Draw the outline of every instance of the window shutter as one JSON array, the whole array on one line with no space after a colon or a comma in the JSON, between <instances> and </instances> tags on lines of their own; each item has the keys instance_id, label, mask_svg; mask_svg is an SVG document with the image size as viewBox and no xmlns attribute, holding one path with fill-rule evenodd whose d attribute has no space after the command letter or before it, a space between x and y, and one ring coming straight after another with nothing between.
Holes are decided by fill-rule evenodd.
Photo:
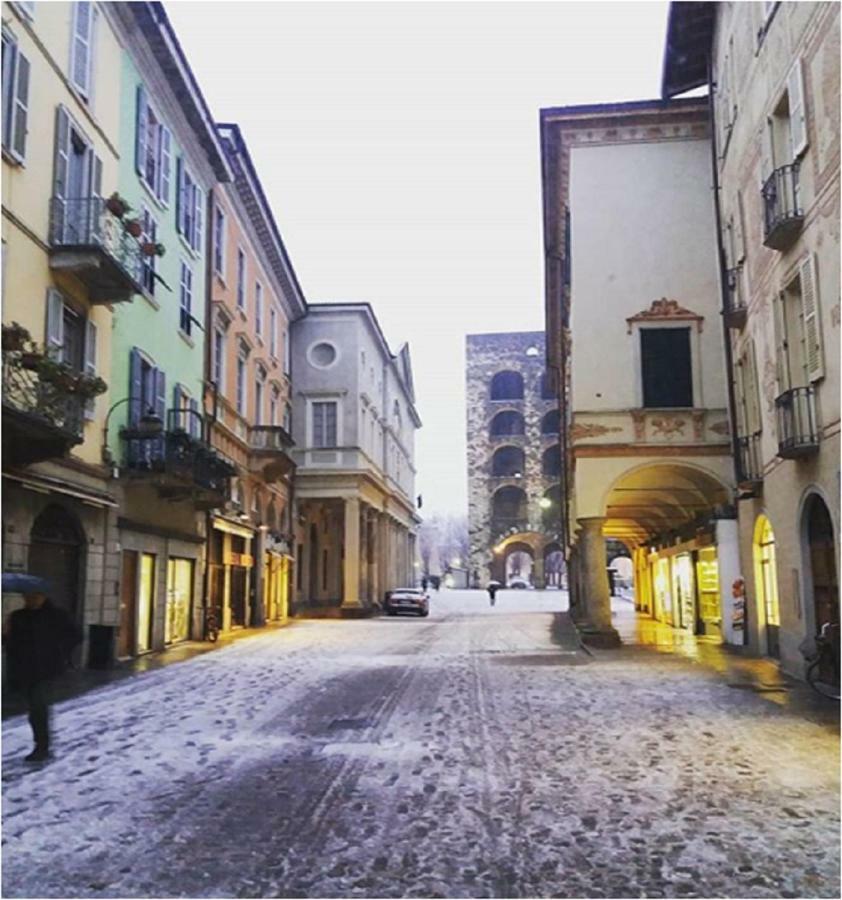
<instances>
[{"instance_id":1,"label":"window shutter","mask_svg":"<svg viewBox=\"0 0 842 900\"><path fill-rule=\"evenodd\" d=\"M83 95L87 96L90 78L90 44L92 13L92 3L80 0L73 5L75 10L71 60L71 81Z\"/></svg>"},{"instance_id":2,"label":"window shutter","mask_svg":"<svg viewBox=\"0 0 842 900\"><path fill-rule=\"evenodd\" d=\"M63 328L64 324L64 302L61 293L50 287L47 294L46 341L46 348L49 355L56 359L61 359L61 353L64 342Z\"/></svg>"},{"instance_id":3,"label":"window shutter","mask_svg":"<svg viewBox=\"0 0 842 900\"><path fill-rule=\"evenodd\" d=\"M191 244L194 250L201 252L202 244L205 195L198 183L194 183L193 187L195 203L194 222L194 232Z\"/></svg>"},{"instance_id":4,"label":"window shutter","mask_svg":"<svg viewBox=\"0 0 842 900\"><path fill-rule=\"evenodd\" d=\"M176 190L176 226L179 233L186 236L186 231L184 221L186 213L186 191L184 167L182 158L178 156L176 168L177 183Z\"/></svg>"},{"instance_id":5,"label":"window shutter","mask_svg":"<svg viewBox=\"0 0 842 900\"><path fill-rule=\"evenodd\" d=\"M199 415L198 401L194 398L190 398L189 405L192 414L190 417L191 421L190 432L191 436L197 439L201 439L202 424Z\"/></svg>"},{"instance_id":6,"label":"window shutter","mask_svg":"<svg viewBox=\"0 0 842 900\"><path fill-rule=\"evenodd\" d=\"M86 375L92 376L96 376L96 339L97 329L94 322L88 319L86 323L85 352L84 370ZM86 401L84 412L85 419L92 420L95 414L95 398L92 397Z\"/></svg>"},{"instance_id":7,"label":"window shutter","mask_svg":"<svg viewBox=\"0 0 842 900\"><path fill-rule=\"evenodd\" d=\"M767 118L762 131L761 142L761 183L764 184L772 174L775 164L772 140L772 120Z\"/></svg>"},{"instance_id":8,"label":"window shutter","mask_svg":"<svg viewBox=\"0 0 842 900\"><path fill-rule=\"evenodd\" d=\"M775 336L776 362L776 373L778 385L778 393L782 394L789 389L788 342L786 324L786 314L784 306L784 292L777 292L773 300Z\"/></svg>"},{"instance_id":9,"label":"window shutter","mask_svg":"<svg viewBox=\"0 0 842 900\"><path fill-rule=\"evenodd\" d=\"M750 341L746 357L747 367L747 379L744 388L746 399L746 414L748 433L753 434L761 430L762 426L760 411L759 385L756 360L756 350L754 341Z\"/></svg>"},{"instance_id":10,"label":"window shutter","mask_svg":"<svg viewBox=\"0 0 842 900\"><path fill-rule=\"evenodd\" d=\"M172 139L171 132L164 126L160 126L160 144L161 154L159 171L160 173L157 194L158 198L165 204L169 203L170 186L171 176L171 143Z\"/></svg>"},{"instance_id":11,"label":"window shutter","mask_svg":"<svg viewBox=\"0 0 842 900\"><path fill-rule=\"evenodd\" d=\"M128 421L130 426L134 426L138 423L140 418L146 411L142 409L142 373L141 356L138 348L133 348L130 353L129 373L130 377L129 390L129 402Z\"/></svg>"},{"instance_id":12,"label":"window shutter","mask_svg":"<svg viewBox=\"0 0 842 900\"><path fill-rule=\"evenodd\" d=\"M146 155L149 149L146 144L147 132L148 103L145 88L140 84L137 88L136 121L135 168L138 174L144 177L146 170Z\"/></svg>"},{"instance_id":13,"label":"window shutter","mask_svg":"<svg viewBox=\"0 0 842 900\"><path fill-rule=\"evenodd\" d=\"M156 368L153 371L155 394L155 414L161 418L164 430L168 432L170 424L167 419L166 398L166 377L163 370ZM152 445L152 451L151 455L153 459L164 459L166 437L163 433Z\"/></svg>"},{"instance_id":14,"label":"window shutter","mask_svg":"<svg viewBox=\"0 0 842 900\"><path fill-rule=\"evenodd\" d=\"M824 365L821 327L819 313L815 258L815 254L810 254L799 266L805 342L805 359L808 378L811 383L824 377Z\"/></svg>"},{"instance_id":15,"label":"window shutter","mask_svg":"<svg viewBox=\"0 0 842 900\"><path fill-rule=\"evenodd\" d=\"M788 77L787 84L792 150L792 161L796 160L805 150L808 143L807 136L802 66L800 57L795 63Z\"/></svg>"},{"instance_id":16,"label":"window shutter","mask_svg":"<svg viewBox=\"0 0 842 900\"><path fill-rule=\"evenodd\" d=\"M738 436L742 437L748 434L745 411L745 393L746 371L745 357L743 356L737 361L736 368L736 376L734 380L736 408L737 428Z\"/></svg>"},{"instance_id":17,"label":"window shutter","mask_svg":"<svg viewBox=\"0 0 842 900\"><path fill-rule=\"evenodd\" d=\"M745 246L745 241L743 225L743 211L742 196L739 190L736 194L736 206L734 214L735 244L736 257L735 261L738 265L745 260L746 253Z\"/></svg>"},{"instance_id":18,"label":"window shutter","mask_svg":"<svg viewBox=\"0 0 842 900\"><path fill-rule=\"evenodd\" d=\"M12 113L11 150L13 156L20 161L25 160L28 114L28 105L30 78L30 64L27 58L18 50L15 82L14 101Z\"/></svg>"},{"instance_id":19,"label":"window shutter","mask_svg":"<svg viewBox=\"0 0 842 900\"><path fill-rule=\"evenodd\" d=\"M55 150L51 236L53 240L61 237L64 231L65 209L69 161L69 118L63 107L59 105L56 116L56 137Z\"/></svg>"}]
</instances>

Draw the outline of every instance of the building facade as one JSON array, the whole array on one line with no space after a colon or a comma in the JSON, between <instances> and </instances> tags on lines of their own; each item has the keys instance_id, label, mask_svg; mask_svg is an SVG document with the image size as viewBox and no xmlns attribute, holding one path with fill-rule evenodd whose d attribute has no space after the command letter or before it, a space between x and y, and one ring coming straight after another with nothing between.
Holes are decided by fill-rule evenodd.
<instances>
[{"instance_id":1,"label":"building facade","mask_svg":"<svg viewBox=\"0 0 842 900\"><path fill-rule=\"evenodd\" d=\"M557 394L546 370L544 332L513 333L468 335L466 339L466 375L469 529L470 549L469 574L471 586L481 587L493 579L505 585L524 582L538 588L558 580L547 576L558 573L560 552L560 479L559 414Z\"/></svg>"},{"instance_id":2,"label":"building facade","mask_svg":"<svg viewBox=\"0 0 842 900\"><path fill-rule=\"evenodd\" d=\"M307 316L292 324L293 437L295 442L297 523L298 529L296 591L301 606L339 606L347 616L374 611L389 590L415 582L417 516L414 499L414 432L421 424L416 410L409 347L405 344L393 355L369 304L331 303L310 305Z\"/></svg>"},{"instance_id":3,"label":"building facade","mask_svg":"<svg viewBox=\"0 0 842 900\"><path fill-rule=\"evenodd\" d=\"M203 636L205 551L208 512L226 502L232 467L211 449L202 409L206 358L207 216L211 187L231 179L231 171L214 123L160 3L103 4L103 10L124 47L119 61L120 107L118 199L129 209L122 214L126 228L139 230L138 240L144 248L140 286L135 302L116 315L112 331L110 410L104 429L103 459L111 468L119 504L119 516L112 539L120 554L120 611L115 652L118 657L133 656Z\"/></svg>"},{"instance_id":4,"label":"building facade","mask_svg":"<svg viewBox=\"0 0 842 900\"><path fill-rule=\"evenodd\" d=\"M664 96L708 84L719 203L715 233L720 245L722 304L733 398L734 449L739 481L739 546L747 614L746 643L756 653L780 659L783 670L799 676L805 667L799 647L827 622L839 622L840 336L840 11L837 4L822 3L672 4L663 85Z\"/></svg>"},{"instance_id":5,"label":"building facade","mask_svg":"<svg viewBox=\"0 0 842 900\"><path fill-rule=\"evenodd\" d=\"M106 414L116 392L110 388L114 323L119 309L130 308L141 277L140 245L108 210L105 199L118 187L120 176L120 89L121 45L99 3L3 3L2 247L3 251L3 552L5 569L31 571L53 581L55 599L85 631L82 657L98 664L107 648L102 643L119 617L117 590L118 568L113 554L117 498L100 451Z\"/></svg>"},{"instance_id":6,"label":"building facade","mask_svg":"<svg viewBox=\"0 0 842 900\"><path fill-rule=\"evenodd\" d=\"M613 642L617 639L611 621L605 538L621 539L633 554L638 607L675 627L741 641L742 623L733 607L731 585L739 575L733 469L729 440L727 388L720 317L707 104L705 98L549 109L541 111L546 280L547 361L559 386L564 508L563 535L569 561L572 610L585 627Z\"/></svg>"},{"instance_id":7,"label":"building facade","mask_svg":"<svg viewBox=\"0 0 842 900\"><path fill-rule=\"evenodd\" d=\"M204 403L209 420L212 444L238 467L228 504L212 514L208 544L208 605L214 607L222 631L286 619L290 609L294 539L293 491L294 465L291 455L291 322L306 313L306 303L242 136L236 125L219 125L219 133L233 173L233 181L215 186L211 211L211 257L208 370Z\"/></svg>"}]
</instances>

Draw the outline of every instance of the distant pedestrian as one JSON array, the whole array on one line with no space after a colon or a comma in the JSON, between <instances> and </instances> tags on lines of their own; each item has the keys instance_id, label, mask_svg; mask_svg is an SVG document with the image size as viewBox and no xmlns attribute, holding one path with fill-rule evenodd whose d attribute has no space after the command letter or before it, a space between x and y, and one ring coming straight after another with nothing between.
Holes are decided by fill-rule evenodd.
<instances>
[{"instance_id":1,"label":"distant pedestrian","mask_svg":"<svg viewBox=\"0 0 842 900\"><path fill-rule=\"evenodd\" d=\"M7 676L11 688L20 692L26 698L35 747L24 759L29 762L39 762L48 759L50 754L49 707L51 681L61 675L69 663L72 650L82 639L81 632L65 611L53 605L44 592L24 592L25 607L12 613L4 630L4 641L7 651Z\"/></svg>"},{"instance_id":2,"label":"distant pedestrian","mask_svg":"<svg viewBox=\"0 0 842 900\"><path fill-rule=\"evenodd\" d=\"M433 579L433 585L437 593L438 592L439 592L441 584L441 578L438 576L434 576Z\"/></svg>"},{"instance_id":3,"label":"distant pedestrian","mask_svg":"<svg viewBox=\"0 0 842 900\"><path fill-rule=\"evenodd\" d=\"M422 589L426 591L426 590L428 586L428 581L427 576L423 577L421 583Z\"/></svg>"},{"instance_id":4,"label":"distant pedestrian","mask_svg":"<svg viewBox=\"0 0 842 900\"><path fill-rule=\"evenodd\" d=\"M496 595L499 588L498 584L494 582L490 582L487 588L487 591L489 595L490 601L490 606L494 606L496 602Z\"/></svg>"}]
</instances>

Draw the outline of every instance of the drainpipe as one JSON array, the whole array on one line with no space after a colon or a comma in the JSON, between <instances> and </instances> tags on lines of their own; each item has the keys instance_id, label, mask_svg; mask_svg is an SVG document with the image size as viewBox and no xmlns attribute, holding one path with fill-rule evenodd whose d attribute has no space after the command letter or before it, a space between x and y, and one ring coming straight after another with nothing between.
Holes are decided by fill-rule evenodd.
<instances>
[{"instance_id":1,"label":"drainpipe","mask_svg":"<svg viewBox=\"0 0 842 900\"><path fill-rule=\"evenodd\" d=\"M714 102L714 85L711 60L709 56L708 61L708 96L709 118L711 130L711 154L717 250L719 266L721 297L721 312L724 343L729 409L729 423L735 479L735 483L739 483L741 472L736 415L736 404L733 374L733 353L730 336L730 330L726 321L726 313L728 301L728 289L726 259L723 237L720 202L720 189L717 160L715 107Z\"/></svg>"}]
</instances>

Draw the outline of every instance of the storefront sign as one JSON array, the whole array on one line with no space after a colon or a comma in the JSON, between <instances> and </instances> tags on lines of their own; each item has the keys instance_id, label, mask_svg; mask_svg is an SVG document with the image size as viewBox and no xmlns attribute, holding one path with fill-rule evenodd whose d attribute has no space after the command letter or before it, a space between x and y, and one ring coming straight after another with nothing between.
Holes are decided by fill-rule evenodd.
<instances>
[{"instance_id":1,"label":"storefront sign","mask_svg":"<svg viewBox=\"0 0 842 900\"><path fill-rule=\"evenodd\" d=\"M245 567L251 567L253 564L253 558L250 554L231 552L230 551L224 555L224 564L229 565Z\"/></svg>"}]
</instances>

